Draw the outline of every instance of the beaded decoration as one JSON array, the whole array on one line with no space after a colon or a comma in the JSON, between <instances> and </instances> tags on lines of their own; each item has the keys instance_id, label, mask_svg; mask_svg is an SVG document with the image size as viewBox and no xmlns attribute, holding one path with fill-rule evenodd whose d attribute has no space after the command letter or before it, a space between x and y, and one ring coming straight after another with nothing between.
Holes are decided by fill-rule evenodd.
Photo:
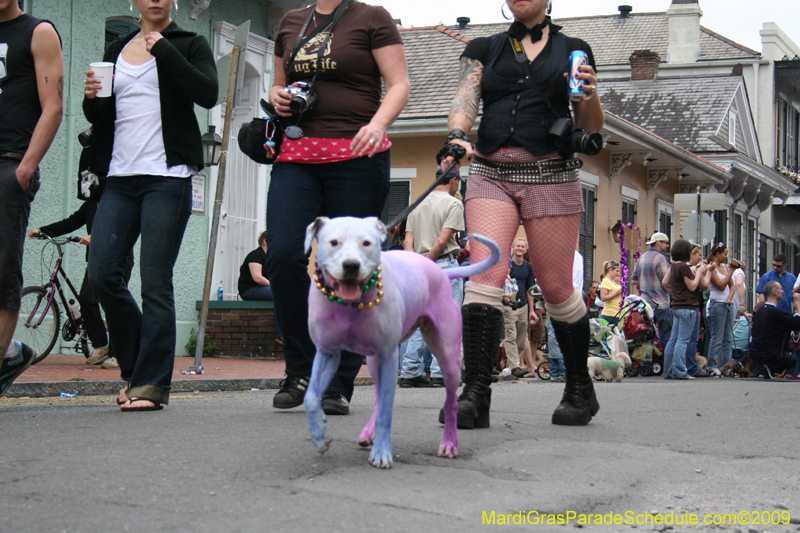
<instances>
[{"instance_id":1,"label":"beaded decoration","mask_svg":"<svg viewBox=\"0 0 800 533\"><path fill-rule=\"evenodd\" d=\"M353 308L358 309L370 309L381 304L381 298L384 296L381 272L381 267L378 266L362 290L362 296L369 292L374 285L377 289L377 296L372 302L357 302L347 303L337 296L333 288L327 285L324 275L317 262L315 262L315 273L314 282L321 293L327 297L329 301L344 305L349 305Z\"/></svg>"}]
</instances>

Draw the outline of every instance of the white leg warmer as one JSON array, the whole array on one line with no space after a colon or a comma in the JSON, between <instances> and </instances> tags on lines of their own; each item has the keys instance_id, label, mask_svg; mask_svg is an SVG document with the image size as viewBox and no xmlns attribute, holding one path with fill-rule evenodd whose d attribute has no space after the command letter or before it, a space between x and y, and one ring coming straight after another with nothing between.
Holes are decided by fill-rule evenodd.
<instances>
[{"instance_id":1,"label":"white leg warmer","mask_svg":"<svg viewBox=\"0 0 800 533\"><path fill-rule=\"evenodd\" d=\"M502 288L498 288L480 284L468 280L465 285L465 292L464 305L476 303L486 304L495 308L503 312L503 307L502 302L503 292Z\"/></svg>"},{"instance_id":2,"label":"white leg warmer","mask_svg":"<svg viewBox=\"0 0 800 533\"><path fill-rule=\"evenodd\" d=\"M565 301L559 304L546 303L547 311L552 320L556 320L560 322L572 323L576 322L584 316L587 312L586 303L584 302L582 292L575 288L573 294Z\"/></svg>"}]
</instances>

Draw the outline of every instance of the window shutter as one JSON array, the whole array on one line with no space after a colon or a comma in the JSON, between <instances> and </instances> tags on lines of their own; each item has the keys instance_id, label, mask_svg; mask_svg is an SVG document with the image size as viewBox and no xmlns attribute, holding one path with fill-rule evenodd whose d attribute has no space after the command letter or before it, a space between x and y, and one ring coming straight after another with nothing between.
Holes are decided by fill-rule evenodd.
<instances>
[{"instance_id":1,"label":"window shutter","mask_svg":"<svg viewBox=\"0 0 800 533\"><path fill-rule=\"evenodd\" d=\"M391 181L390 186L389 193L380 219L386 224L405 209L409 205L410 187L410 182L406 181Z\"/></svg>"},{"instance_id":2,"label":"window shutter","mask_svg":"<svg viewBox=\"0 0 800 533\"><path fill-rule=\"evenodd\" d=\"M584 288L588 289L593 279L594 267L594 244L595 222L595 189L585 186L582 189L584 209L581 220L578 249L584 260Z\"/></svg>"}]
</instances>

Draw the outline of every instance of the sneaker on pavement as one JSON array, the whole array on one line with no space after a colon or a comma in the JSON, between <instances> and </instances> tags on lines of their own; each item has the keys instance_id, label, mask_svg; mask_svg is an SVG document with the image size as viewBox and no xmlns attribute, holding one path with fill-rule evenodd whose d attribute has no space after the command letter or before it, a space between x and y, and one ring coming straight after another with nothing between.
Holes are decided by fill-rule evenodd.
<instances>
[{"instance_id":1,"label":"sneaker on pavement","mask_svg":"<svg viewBox=\"0 0 800 533\"><path fill-rule=\"evenodd\" d=\"M109 346L107 346L94 349L90 356L86 359L86 363L93 365L101 364L109 358Z\"/></svg>"},{"instance_id":2,"label":"sneaker on pavement","mask_svg":"<svg viewBox=\"0 0 800 533\"><path fill-rule=\"evenodd\" d=\"M325 392L322 396L321 401L321 405L324 412L328 415L349 415L349 403L342 394L335 392Z\"/></svg>"},{"instance_id":3,"label":"sneaker on pavement","mask_svg":"<svg viewBox=\"0 0 800 533\"><path fill-rule=\"evenodd\" d=\"M429 386L435 388L439 388L444 387L444 382L443 377L432 377L429 382Z\"/></svg>"},{"instance_id":4,"label":"sneaker on pavement","mask_svg":"<svg viewBox=\"0 0 800 533\"><path fill-rule=\"evenodd\" d=\"M120 367L116 358L114 357L110 357L105 360L100 366L101 369L119 369Z\"/></svg>"},{"instance_id":5,"label":"sneaker on pavement","mask_svg":"<svg viewBox=\"0 0 800 533\"><path fill-rule=\"evenodd\" d=\"M399 383L400 388L422 388L430 386L430 380L423 375L419 375L412 378L400 378Z\"/></svg>"},{"instance_id":6,"label":"sneaker on pavement","mask_svg":"<svg viewBox=\"0 0 800 533\"><path fill-rule=\"evenodd\" d=\"M712 377L721 377L721 372L717 369L713 369L709 371L709 375Z\"/></svg>"},{"instance_id":7,"label":"sneaker on pavement","mask_svg":"<svg viewBox=\"0 0 800 533\"><path fill-rule=\"evenodd\" d=\"M511 372L511 374L515 377L520 378L524 377L528 375L528 371L523 369L519 367L515 367Z\"/></svg>"},{"instance_id":8,"label":"sneaker on pavement","mask_svg":"<svg viewBox=\"0 0 800 533\"><path fill-rule=\"evenodd\" d=\"M770 370L766 365L762 365L761 369L762 375L764 378L769 380L774 379Z\"/></svg>"},{"instance_id":9,"label":"sneaker on pavement","mask_svg":"<svg viewBox=\"0 0 800 533\"><path fill-rule=\"evenodd\" d=\"M273 408L288 409L302 405L304 397L308 384L309 377L299 378L295 377L291 378L288 377L280 382L280 389L273 399Z\"/></svg>"},{"instance_id":10,"label":"sneaker on pavement","mask_svg":"<svg viewBox=\"0 0 800 533\"><path fill-rule=\"evenodd\" d=\"M698 378L706 378L711 376L711 374L702 370L697 373L693 375L693 377Z\"/></svg>"},{"instance_id":11,"label":"sneaker on pavement","mask_svg":"<svg viewBox=\"0 0 800 533\"><path fill-rule=\"evenodd\" d=\"M21 347L16 358L11 358L3 357L0 367L0 397L3 396L13 381L27 369L35 358L37 354L33 349L23 343L19 343Z\"/></svg>"}]
</instances>

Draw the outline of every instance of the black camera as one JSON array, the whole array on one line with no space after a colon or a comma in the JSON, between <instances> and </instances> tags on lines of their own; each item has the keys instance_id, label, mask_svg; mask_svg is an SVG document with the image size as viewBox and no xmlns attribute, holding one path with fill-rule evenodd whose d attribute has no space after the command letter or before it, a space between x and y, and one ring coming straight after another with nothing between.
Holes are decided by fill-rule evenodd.
<instances>
[{"instance_id":1,"label":"black camera","mask_svg":"<svg viewBox=\"0 0 800 533\"><path fill-rule=\"evenodd\" d=\"M317 97L312 83L303 81L299 81L294 84L285 88L285 89L292 97L290 104L290 111L294 114L300 114L312 109L317 102Z\"/></svg>"},{"instance_id":2,"label":"black camera","mask_svg":"<svg viewBox=\"0 0 800 533\"><path fill-rule=\"evenodd\" d=\"M582 153L591 156L599 154L603 146L603 139L599 132L588 132L579 126L575 126L569 118L562 117L556 120L549 130L547 135L548 139L556 145L560 154L565 157L571 157L575 153Z\"/></svg>"}]
</instances>

